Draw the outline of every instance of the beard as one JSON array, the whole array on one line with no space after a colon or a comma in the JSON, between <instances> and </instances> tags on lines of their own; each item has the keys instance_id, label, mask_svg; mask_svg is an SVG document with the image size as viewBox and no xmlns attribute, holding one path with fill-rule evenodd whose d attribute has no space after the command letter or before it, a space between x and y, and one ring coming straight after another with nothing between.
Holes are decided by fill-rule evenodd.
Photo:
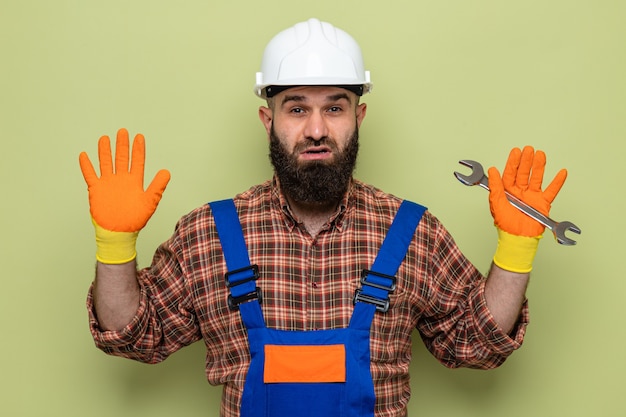
<instances>
[{"instance_id":1,"label":"beard","mask_svg":"<svg viewBox=\"0 0 626 417\"><path fill-rule=\"evenodd\" d=\"M359 132L356 126L343 151L339 151L335 141L327 137L318 140L308 139L295 147L291 154L282 144L272 125L270 136L270 159L284 194L299 203L322 205L340 202L347 190L355 168L359 145ZM309 147L314 143L318 145L322 144L331 148L334 156L330 162L320 161L314 161L298 162L298 154L304 149Z\"/></svg>"}]
</instances>

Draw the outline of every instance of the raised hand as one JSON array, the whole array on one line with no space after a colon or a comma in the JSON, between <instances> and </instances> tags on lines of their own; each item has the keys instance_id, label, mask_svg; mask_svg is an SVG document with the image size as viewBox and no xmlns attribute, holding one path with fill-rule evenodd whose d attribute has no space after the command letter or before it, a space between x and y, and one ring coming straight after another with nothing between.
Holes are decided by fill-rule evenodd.
<instances>
[{"instance_id":1,"label":"raised hand","mask_svg":"<svg viewBox=\"0 0 626 417\"><path fill-rule=\"evenodd\" d=\"M137 134L134 139L132 150L132 157L129 164L129 135L127 129L120 129L117 133L115 160L113 165L109 136L102 136L98 142L99 160L101 174L99 178L86 152L82 152L79 157L81 171L88 186L90 209L93 220L101 227L107 230L117 232L136 232L142 229L155 211L170 178L170 173L166 170L160 170L144 192L145 141L143 135Z\"/></svg>"},{"instance_id":2,"label":"raised hand","mask_svg":"<svg viewBox=\"0 0 626 417\"><path fill-rule=\"evenodd\" d=\"M552 203L566 180L567 173L565 169L560 170L550 184L542 191L542 186L546 160L546 154L542 151L535 151L531 146L527 146L522 150L515 148L511 151L502 176L495 167L491 167L488 171L490 193L489 198L491 212L495 223L498 228L512 235L534 237L541 236L545 227L541 224L512 206L506 197L505 190L548 217Z\"/></svg>"}]
</instances>

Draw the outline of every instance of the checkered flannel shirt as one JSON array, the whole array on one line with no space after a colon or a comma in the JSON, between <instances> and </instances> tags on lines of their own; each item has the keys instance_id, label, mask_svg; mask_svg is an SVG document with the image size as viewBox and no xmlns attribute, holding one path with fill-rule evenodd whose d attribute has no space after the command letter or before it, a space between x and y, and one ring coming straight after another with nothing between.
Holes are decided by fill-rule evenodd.
<instances>
[{"instance_id":1,"label":"checkered flannel shirt","mask_svg":"<svg viewBox=\"0 0 626 417\"><path fill-rule=\"evenodd\" d=\"M268 327L287 330L309 330L347 327L353 308L353 298L362 270L370 267L401 202L398 198L355 179L333 218L316 237L311 237L291 213L275 179L252 188L235 198L251 261L259 266L260 278L257 282L263 293L262 307ZM404 416L410 395L409 370L412 331L417 329L429 351L447 367L493 368L501 364L522 342L528 320L528 309L525 303L518 325L510 337L501 331L488 311L484 296L485 278L463 255L439 220L427 211L421 221L397 275L397 289L390 296L390 310L385 313L376 313L371 330L371 370L375 387L377 417ZM140 306L132 322L122 331L101 331L94 310L91 290L87 300L92 334L97 346L107 353L149 363L157 363L182 347L202 339L207 347L206 374L210 384L224 384L221 416L237 417L248 364L250 360L246 332L238 312L230 310L227 303L228 291L224 281L225 264L210 208L205 204L179 220L172 237L157 248L151 266L137 273L141 289Z\"/></svg>"}]
</instances>

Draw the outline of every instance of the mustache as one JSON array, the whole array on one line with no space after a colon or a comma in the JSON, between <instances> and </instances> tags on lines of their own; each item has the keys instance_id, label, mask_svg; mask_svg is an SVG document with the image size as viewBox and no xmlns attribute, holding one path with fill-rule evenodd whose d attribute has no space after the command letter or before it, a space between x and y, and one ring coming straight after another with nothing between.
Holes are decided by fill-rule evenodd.
<instances>
[{"instance_id":1,"label":"mustache","mask_svg":"<svg viewBox=\"0 0 626 417\"><path fill-rule=\"evenodd\" d=\"M308 138L301 142L297 144L294 148L294 153L297 154L305 151L311 148L326 147L334 152L338 151L338 147L336 141L329 137L323 137L318 139Z\"/></svg>"}]
</instances>

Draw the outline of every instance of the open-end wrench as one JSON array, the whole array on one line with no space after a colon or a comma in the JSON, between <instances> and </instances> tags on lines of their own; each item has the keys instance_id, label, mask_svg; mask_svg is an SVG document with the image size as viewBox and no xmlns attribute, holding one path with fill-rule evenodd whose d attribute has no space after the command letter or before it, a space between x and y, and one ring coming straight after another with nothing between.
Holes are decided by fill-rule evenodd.
<instances>
[{"instance_id":1,"label":"open-end wrench","mask_svg":"<svg viewBox=\"0 0 626 417\"><path fill-rule=\"evenodd\" d=\"M570 231L577 234L581 233L581 229L569 221L557 222L544 215L537 210L530 206L511 194L505 191L507 198L511 204L521 211L551 230L559 244L568 245L575 245L576 241L565 236L565 231ZM489 191L488 178L485 174L482 165L476 161L468 160L462 160L458 163L472 169L471 175L464 175L458 172L454 172L455 177L462 183L469 186L478 185Z\"/></svg>"}]
</instances>

